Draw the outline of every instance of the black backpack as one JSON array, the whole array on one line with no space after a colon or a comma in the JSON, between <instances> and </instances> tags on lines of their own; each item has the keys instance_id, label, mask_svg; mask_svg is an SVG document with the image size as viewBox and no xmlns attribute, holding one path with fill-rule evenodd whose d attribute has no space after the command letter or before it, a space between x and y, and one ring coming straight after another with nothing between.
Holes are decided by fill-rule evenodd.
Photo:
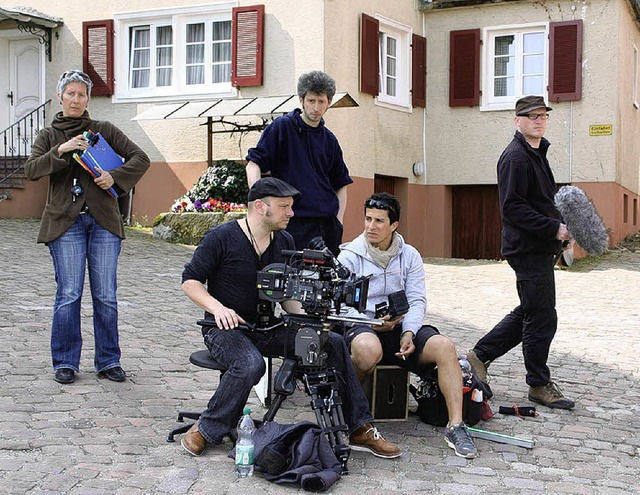
<instances>
[{"instance_id":1,"label":"black backpack","mask_svg":"<svg viewBox=\"0 0 640 495\"><path fill-rule=\"evenodd\" d=\"M448 422L448 412L444 396L439 388L437 378L437 367L431 373L421 377L420 388L410 385L410 390L418 405L416 413L422 421L435 426L446 426ZM472 370L463 372L463 420L467 425L472 426L476 424L482 419L488 419L492 415L486 399L492 395L490 389L478 379Z\"/></svg>"}]
</instances>

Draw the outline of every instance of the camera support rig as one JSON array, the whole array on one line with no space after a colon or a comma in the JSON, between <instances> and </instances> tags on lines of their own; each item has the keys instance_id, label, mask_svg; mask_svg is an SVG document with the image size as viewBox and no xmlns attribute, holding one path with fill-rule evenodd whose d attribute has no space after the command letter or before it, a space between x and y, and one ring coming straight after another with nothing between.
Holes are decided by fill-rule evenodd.
<instances>
[{"instance_id":1,"label":"camera support rig","mask_svg":"<svg viewBox=\"0 0 640 495\"><path fill-rule=\"evenodd\" d=\"M345 436L348 432L342 409L343 399L338 392L338 377L335 369L327 366L327 354L324 348L330 333L338 322L356 322L364 324L380 324L380 320L364 320L340 316L340 305L345 304L362 312L366 306L369 277L354 277L326 248L297 251L283 251L283 255L289 256L288 264L275 263L258 272L257 283L259 298L272 304L290 300L299 301L305 314L282 314L284 326L295 332L294 356L285 357L282 365L275 377L274 384L275 396L263 419L264 423L273 421L283 401L295 392L296 380L300 380L311 399L311 406L315 414L317 423L325 434L341 466L343 475L348 473L347 463L351 449L346 445ZM270 304L259 306L258 322L270 322Z\"/></svg>"},{"instance_id":2,"label":"camera support rig","mask_svg":"<svg viewBox=\"0 0 640 495\"><path fill-rule=\"evenodd\" d=\"M342 409L342 399L338 393L336 369L327 367L325 363L327 355L323 347L334 324L328 321L315 321L307 316L283 315L284 325L293 329L297 329L295 337L295 357L285 358L275 377L273 385L275 396L263 419L264 423L273 421L277 412L285 399L294 394L296 380L300 380L304 385L305 391L311 398L310 404L316 416L316 421L326 436L342 468L342 474L348 474L347 462L350 455L350 449L345 442L345 437L348 433L348 427L345 422Z\"/></svg>"}]
</instances>

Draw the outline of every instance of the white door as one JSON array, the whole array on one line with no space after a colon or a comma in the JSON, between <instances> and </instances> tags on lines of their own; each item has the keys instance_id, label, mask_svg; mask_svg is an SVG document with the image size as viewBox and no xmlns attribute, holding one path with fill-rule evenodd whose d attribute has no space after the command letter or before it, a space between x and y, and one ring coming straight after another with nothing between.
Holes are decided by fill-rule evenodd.
<instances>
[{"instance_id":1,"label":"white door","mask_svg":"<svg viewBox=\"0 0 640 495\"><path fill-rule=\"evenodd\" d=\"M13 40L9 41L9 92L7 96L9 103L9 125L13 124L39 106L42 101L42 48L36 38ZM20 124L20 133L16 132L12 133L14 148L21 155L28 155L30 151L30 143L36 127L44 127L44 122L34 120L32 125L30 119Z\"/></svg>"}]
</instances>

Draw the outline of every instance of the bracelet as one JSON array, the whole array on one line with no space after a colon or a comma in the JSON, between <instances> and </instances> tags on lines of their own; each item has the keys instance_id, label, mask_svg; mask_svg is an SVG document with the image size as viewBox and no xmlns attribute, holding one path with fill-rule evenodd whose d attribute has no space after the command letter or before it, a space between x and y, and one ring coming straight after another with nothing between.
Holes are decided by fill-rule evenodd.
<instances>
[{"instance_id":1,"label":"bracelet","mask_svg":"<svg viewBox=\"0 0 640 495\"><path fill-rule=\"evenodd\" d=\"M401 340L404 336L404 335L408 333L412 335L412 340L414 339L415 335L412 331L406 331L401 334Z\"/></svg>"}]
</instances>

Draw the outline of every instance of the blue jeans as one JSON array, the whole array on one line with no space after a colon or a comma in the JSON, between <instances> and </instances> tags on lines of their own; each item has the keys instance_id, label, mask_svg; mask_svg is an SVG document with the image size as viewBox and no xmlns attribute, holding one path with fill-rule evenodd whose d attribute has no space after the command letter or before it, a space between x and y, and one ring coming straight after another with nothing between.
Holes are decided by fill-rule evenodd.
<instances>
[{"instance_id":1,"label":"blue jeans","mask_svg":"<svg viewBox=\"0 0 640 495\"><path fill-rule=\"evenodd\" d=\"M264 356L293 356L295 334L292 330L281 327L269 332L253 332L246 330L231 330L211 329L205 336L205 343L215 360L227 367L227 371L222 376L218 387L199 419L199 430L208 442L216 444L221 443L224 436L236 426L252 388L260 379L265 372ZM342 407L345 421L350 433L366 423L374 422L369 410L369 403L357 378L343 337L332 332L324 348L328 354L327 366L336 369L339 394L343 402Z\"/></svg>"},{"instance_id":2,"label":"blue jeans","mask_svg":"<svg viewBox=\"0 0 640 495\"><path fill-rule=\"evenodd\" d=\"M82 346L81 325L81 304L85 275L85 266L88 266L89 278L93 307L93 317L95 348L94 364L97 371L103 371L120 365L120 352L118 336L118 313L116 296L117 282L117 262L121 247L121 239L98 225L89 212L79 215L75 223L61 236L48 244L53 261L57 288L53 314L51 342L53 369L70 368L78 373Z\"/></svg>"}]
</instances>

